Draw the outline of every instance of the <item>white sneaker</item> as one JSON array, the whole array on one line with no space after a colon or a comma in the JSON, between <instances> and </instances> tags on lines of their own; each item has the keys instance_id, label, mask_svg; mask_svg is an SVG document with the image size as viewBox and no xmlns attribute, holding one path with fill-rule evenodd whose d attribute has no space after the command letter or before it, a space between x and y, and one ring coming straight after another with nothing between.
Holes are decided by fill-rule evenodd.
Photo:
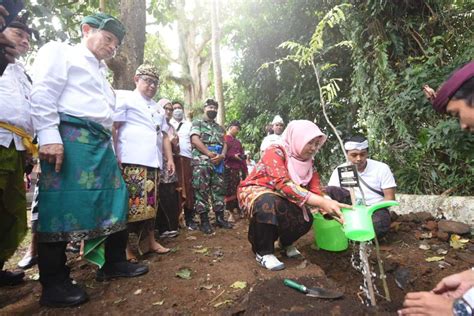
<instances>
[{"instance_id":1,"label":"white sneaker","mask_svg":"<svg viewBox=\"0 0 474 316\"><path fill-rule=\"evenodd\" d=\"M290 258L295 258L302 257L301 253L300 252L295 246L291 245L284 248L284 252L287 257Z\"/></svg>"},{"instance_id":2,"label":"white sneaker","mask_svg":"<svg viewBox=\"0 0 474 316\"><path fill-rule=\"evenodd\" d=\"M261 256L258 254L256 254L256 261L263 267L267 269L272 271L276 271L284 269L285 267L284 263L280 261L272 254Z\"/></svg>"}]
</instances>

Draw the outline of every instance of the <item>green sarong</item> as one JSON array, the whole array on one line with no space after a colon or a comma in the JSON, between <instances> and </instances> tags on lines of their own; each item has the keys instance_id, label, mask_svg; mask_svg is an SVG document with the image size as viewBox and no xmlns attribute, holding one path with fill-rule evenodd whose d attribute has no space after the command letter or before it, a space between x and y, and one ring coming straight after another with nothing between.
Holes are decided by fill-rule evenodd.
<instances>
[{"instance_id":1,"label":"green sarong","mask_svg":"<svg viewBox=\"0 0 474 316\"><path fill-rule=\"evenodd\" d=\"M11 257L26 234L27 230L26 201L24 179L24 152L16 150L15 146L13 145L8 148L0 146L0 261L6 261Z\"/></svg>"},{"instance_id":2,"label":"green sarong","mask_svg":"<svg viewBox=\"0 0 474 316\"><path fill-rule=\"evenodd\" d=\"M126 229L128 203L128 195L125 183L121 175L112 147L110 132L103 128L100 124L87 120L61 114L61 121L59 128L64 147L64 159L60 172L56 173L53 165L41 160L42 175L40 183L38 207L39 211L38 238L39 242L52 242L89 240L108 235Z\"/></svg>"}]
</instances>

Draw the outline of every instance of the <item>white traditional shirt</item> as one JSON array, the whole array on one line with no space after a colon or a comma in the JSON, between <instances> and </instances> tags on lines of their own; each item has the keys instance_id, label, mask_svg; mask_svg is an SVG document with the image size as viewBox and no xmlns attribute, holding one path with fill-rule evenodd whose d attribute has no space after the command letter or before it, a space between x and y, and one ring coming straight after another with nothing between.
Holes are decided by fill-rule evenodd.
<instances>
[{"instance_id":1,"label":"white traditional shirt","mask_svg":"<svg viewBox=\"0 0 474 316\"><path fill-rule=\"evenodd\" d=\"M118 131L117 148L117 153L118 160L124 163L134 164L161 169L163 164L163 133L167 132L169 126L166 121L163 111L160 112L155 101L144 97L137 91L116 90L117 100L116 110L113 116L114 122L124 122Z\"/></svg>"},{"instance_id":2,"label":"white traditional shirt","mask_svg":"<svg viewBox=\"0 0 474 316\"><path fill-rule=\"evenodd\" d=\"M382 162L370 159L367 159L367 165L363 172L359 172L359 176L370 186L376 190L381 191L385 189L394 188L396 187L395 179L388 165ZM374 192L368 188L362 183L360 183L364 194L367 206L383 201L384 197ZM339 177L337 167L333 172L327 186L336 186L340 187ZM356 198L360 199L362 196L359 189L357 188L353 191L355 191ZM338 167L346 165L347 164L342 164Z\"/></svg>"},{"instance_id":3,"label":"white traditional shirt","mask_svg":"<svg viewBox=\"0 0 474 316\"><path fill-rule=\"evenodd\" d=\"M260 151L262 154L265 150L267 148L271 145L277 143L279 143L281 139L281 135L273 134L269 134L271 135L267 135L263 140L260 147Z\"/></svg>"},{"instance_id":4,"label":"white traditional shirt","mask_svg":"<svg viewBox=\"0 0 474 316\"><path fill-rule=\"evenodd\" d=\"M30 94L31 90L31 84L26 75L23 66L17 61L13 64L8 64L3 74L0 78L0 122L6 123L24 129L28 134L33 135L33 127L31 119ZM15 148L19 151L25 150L21 137L5 129L0 128L0 146L8 148L13 140L15 144Z\"/></svg>"},{"instance_id":5,"label":"white traditional shirt","mask_svg":"<svg viewBox=\"0 0 474 316\"><path fill-rule=\"evenodd\" d=\"M173 118L171 118L170 123L174 128L179 138L180 156L186 157L188 158L192 158L192 150L191 137L190 132L191 134L192 123L183 119L179 122Z\"/></svg>"},{"instance_id":6,"label":"white traditional shirt","mask_svg":"<svg viewBox=\"0 0 474 316\"><path fill-rule=\"evenodd\" d=\"M83 43L72 46L65 43L51 42L44 45L38 52L33 67L33 86L31 96L33 123L38 136L40 145L62 143L58 129L59 121L59 113L67 114L75 117L87 119L98 123L110 130L113 123L112 116L115 106L115 95L106 77L107 67L103 61L99 61Z\"/></svg>"}]
</instances>

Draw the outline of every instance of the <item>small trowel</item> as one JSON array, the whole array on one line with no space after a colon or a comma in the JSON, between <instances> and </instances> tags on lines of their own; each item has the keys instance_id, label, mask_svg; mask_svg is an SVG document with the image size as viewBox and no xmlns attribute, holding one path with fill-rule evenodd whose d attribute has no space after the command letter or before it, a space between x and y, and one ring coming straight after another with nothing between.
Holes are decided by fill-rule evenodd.
<instances>
[{"instance_id":1,"label":"small trowel","mask_svg":"<svg viewBox=\"0 0 474 316\"><path fill-rule=\"evenodd\" d=\"M307 288L307 287L292 280L288 279L284 279L284 285L297 290L307 295L308 296L319 298L328 299L335 299L339 298L343 296L343 293L335 291L328 290L323 288Z\"/></svg>"}]
</instances>

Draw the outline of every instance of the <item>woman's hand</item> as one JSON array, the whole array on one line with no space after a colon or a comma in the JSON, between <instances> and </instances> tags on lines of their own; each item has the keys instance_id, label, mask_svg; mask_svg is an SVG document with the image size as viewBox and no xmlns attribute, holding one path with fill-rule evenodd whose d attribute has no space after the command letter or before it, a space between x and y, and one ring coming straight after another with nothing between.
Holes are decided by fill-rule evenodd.
<instances>
[{"instance_id":1,"label":"woman's hand","mask_svg":"<svg viewBox=\"0 0 474 316\"><path fill-rule=\"evenodd\" d=\"M337 221L342 224L344 223L343 215L340 209L343 208L351 208L351 206L346 204L340 203L334 200L323 198L323 200L320 205L320 212L322 215L326 215L326 214L331 216Z\"/></svg>"},{"instance_id":2,"label":"woman's hand","mask_svg":"<svg viewBox=\"0 0 474 316\"><path fill-rule=\"evenodd\" d=\"M315 206L319 208L319 212L323 215L327 214L331 216L336 220L342 224L344 223L343 215L340 209L343 208L352 208L351 206L346 204L340 203L334 200L328 199L313 193L309 193L311 194L307 201L310 206ZM313 214L315 212L312 210Z\"/></svg>"}]
</instances>

